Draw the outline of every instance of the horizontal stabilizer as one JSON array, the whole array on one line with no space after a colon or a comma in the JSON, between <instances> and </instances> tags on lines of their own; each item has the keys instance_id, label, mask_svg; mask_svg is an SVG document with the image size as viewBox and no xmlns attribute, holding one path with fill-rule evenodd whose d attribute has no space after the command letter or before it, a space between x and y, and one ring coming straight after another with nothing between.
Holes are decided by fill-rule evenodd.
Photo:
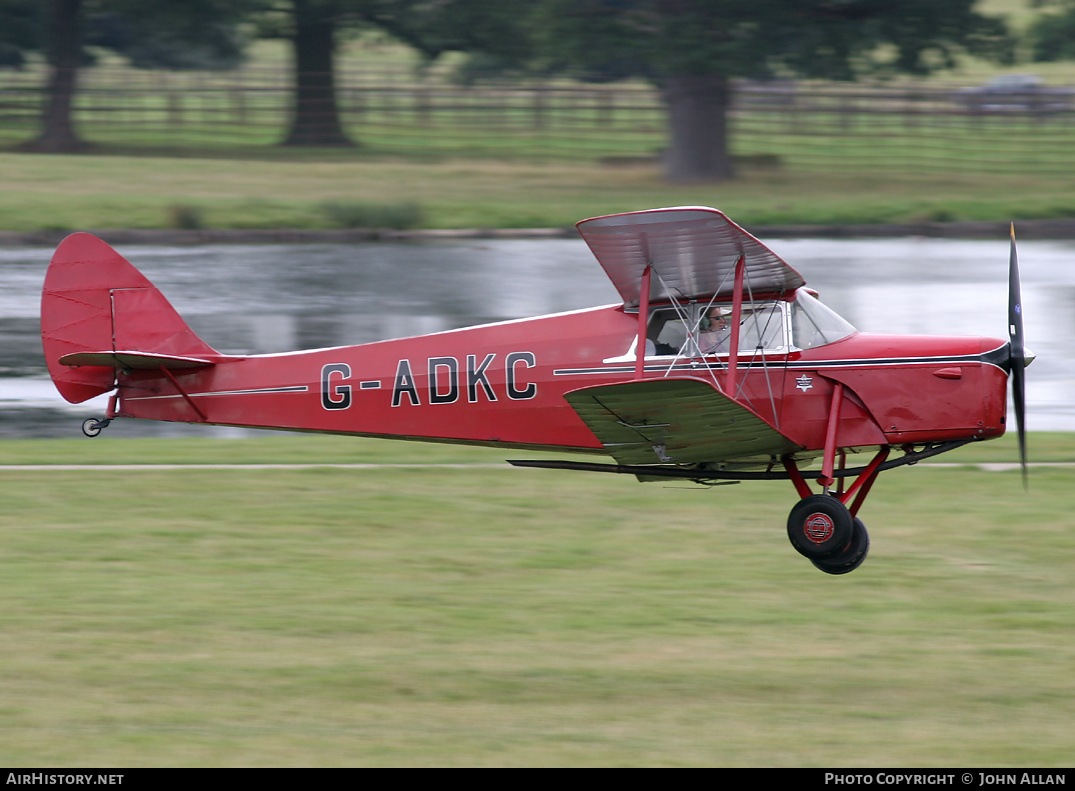
<instances>
[{"instance_id":1,"label":"horizontal stabilizer","mask_svg":"<svg viewBox=\"0 0 1075 791\"><path fill-rule=\"evenodd\" d=\"M59 360L60 364L73 367L92 366L125 369L150 369L157 370L163 368L171 370L199 368L216 364L214 360L207 359L132 351L117 351L105 350L72 353L62 356Z\"/></svg>"},{"instance_id":2,"label":"horizontal stabilizer","mask_svg":"<svg viewBox=\"0 0 1075 791\"><path fill-rule=\"evenodd\" d=\"M667 377L585 388L566 393L564 397L618 463L625 465L654 464L685 464L764 460L800 450L799 446L750 409L725 395L704 379Z\"/></svg>"}]
</instances>

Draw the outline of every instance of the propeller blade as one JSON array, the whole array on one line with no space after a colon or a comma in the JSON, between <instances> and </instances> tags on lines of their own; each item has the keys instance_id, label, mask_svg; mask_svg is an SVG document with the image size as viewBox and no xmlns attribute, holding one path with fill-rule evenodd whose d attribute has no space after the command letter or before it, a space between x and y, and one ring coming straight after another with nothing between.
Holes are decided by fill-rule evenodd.
<instances>
[{"instance_id":1,"label":"propeller blade","mask_svg":"<svg viewBox=\"0 0 1075 791\"><path fill-rule=\"evenodd\" d=\"M1027 488L1027 466L1025 416L1025 374L1026 360L1024 340L1020 282L1014 227L1012 222L1011 231L1009 274L1008 317L1009 333L1009 361L1014 413L1017 427L1019 451L1024 487Z\"/></svg>"}]
</instances>

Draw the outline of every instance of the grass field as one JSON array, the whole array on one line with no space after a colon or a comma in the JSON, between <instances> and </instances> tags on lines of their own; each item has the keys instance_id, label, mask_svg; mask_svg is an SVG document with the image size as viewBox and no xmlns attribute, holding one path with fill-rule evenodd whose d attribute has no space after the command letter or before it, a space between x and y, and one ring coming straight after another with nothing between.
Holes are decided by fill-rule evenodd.
<instances>
[{"instance_id":1,"label":"grass field","mask_svg":"<svg viewBox=\"0 0 1075 791\"><path fill-rule=\"evenodd\" d=\"M210 228L331 228L351 205L355 216L393 210L427 228L512 228L569 227L582 218L608 213L672 205L712 205L748 226L794 223L843 223L1052 218L1075 216L1075 201L1069 180L948 174L901 178L820 174L784 174L759 169L728 183L668 185L654 165L612 166L594 163L544 164L484 160L425 162L390 159L374 161L349 158L273 159L35 155L0 153L5 188L0 192L0 230L93 230L179 227L181 217L193 218L193 225Z\"/></svg>"},{"instance_id":2,"label":"grass field","mask_svg":"<svg viewBox=\"0 0 1075 791\"><path fill-rule=\"evenodd\" d=\"M508 468L500 451L280 434L241 440L69 440L0 442L4 464L261 462L462 464L466 467L125 470L2 469L6 503L0 518L0 662L0 706L4 725L0 763L9 766L493 765L1002 766L1070 766L1075 718L1072 469L1035 467L1025 494L1017 473L921 465L884 474L862 513L874 539L869 561L846 578L823 575L790 549L783 524L794 497L790 484L747 484L704 490L636 483L630 478ZM1071 461L1075 454L1069 435L1031 435L1032 460ZM966 448L942 459L969 462L1015 458L1007 439Z\"/></svg>"}]
</instances>

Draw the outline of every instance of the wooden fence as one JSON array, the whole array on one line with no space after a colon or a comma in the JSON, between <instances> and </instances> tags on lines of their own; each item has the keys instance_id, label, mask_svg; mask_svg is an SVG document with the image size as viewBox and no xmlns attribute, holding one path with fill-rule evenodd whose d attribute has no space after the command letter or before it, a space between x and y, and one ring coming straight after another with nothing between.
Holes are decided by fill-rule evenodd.
<instances>
[{"instance_id":1,"label":"wooden fence","mask_svg":"<svg viewBox=\"0 0 1075 791\"><path fill-rule=\"evenodd\" d=\"M950 87L906 87L789 83L743 83L736 87L730 123L733 154L749 167L832 173L1010 173L1069 178L1075 173L1075 95L1063 89L993 95ZM456 83L440 77L417 75L411 69L343 70L336 76L340 118L348 135L371 154L438 157L471 156L530 158L544 161L599 160L624 163L656 161L666 141L666 117L658 92L642 82L598 85L558 81ZM142 71L119 66L90 68L82 73L73 117L79 134L93 143L136 148L208 148L275 145L285 137L291 118L293 76L284 69L247 69L234 73L175 73ZM38 133L43 99L44 72L0 70L0 146L12 146Z\"/></svg>"}]
</instances>

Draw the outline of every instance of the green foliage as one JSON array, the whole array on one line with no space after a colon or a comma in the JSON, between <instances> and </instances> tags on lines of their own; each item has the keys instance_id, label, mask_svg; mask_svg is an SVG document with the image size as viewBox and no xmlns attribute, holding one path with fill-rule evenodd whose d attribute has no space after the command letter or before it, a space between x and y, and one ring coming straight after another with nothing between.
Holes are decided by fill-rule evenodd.
<instances>
[{"instance_id":1,"label":"green foliage","mask_svg":"<svg viewBox=\"0 0 1075 791\"><path fill-rule=\"evenodd\" d=\"M1040 0L1035 4L1045 8L1045 12L1035 19L1028 32L1033 57L1034 61L1055 61L1075 58L1075 3L1070 0Z\"/></svg>"},{"instance_id":2,"label":"green foliage","mask_svg":"<svg viewBox=\"0 0 1075 791\"><path fill-rule=\"evenodd\" d=\"M355 19L367 27L371 26L387 33L417 50L429 61L447 52L477 52L504 60L525 61L532 55L529 23L535 2L524 0L444 0L430 3L426 0L363 0L359 2L336 2L342 20Z\"/></svg>"},{"instance_id":3,"label":"green foliage","mask_svg":"<svg viewBox=\"0 0 1075 791\"><path fill-rule=\"evenodd\" d=\"M0 66L21 66L29 52L47 53L50 24L56 24L55 14L68 13L72 16L64 21L81 29L85 45L109 49L121 54L138 68L207 69L232 68L240 62L245 42L239 23L263 4L258 0L185 0L181 2L166 0L81 0L67 4L62 12L56 5L35 0L0 0ZM88 52L84 57L85 62L92 62L93 58Z\"/></svg>"},{"instance_id":4,"label":"green foliage","mask_svg":"<svg viewBox=\"0 0 1075 791\"><path fill-rule=\"evenodd\" d=\"M240 24L262 5L258 0L186 0L182 2L146 2L142 0L97 0L92 5L87 27L87 44L107 47L123 55L137 68L190 69L232 69L241 62L246 41Z\"/></svg>"},{"instance_id":5,"label":"green foliage","mask_svg":"<svg viewBox=\"0 0 1075 791\"><path fill-rule=\"evenodd\" d=\"M46 5L38 0L0 0L0 67L20 67L25 64L27 52L41 51L44 49L44 28Z\"/></svg>"},{"instance_id":6,"label":"green foliage","mask_svg":"<svg viewBox=\"0 0 1075 791\"><path fill-rule=\"evenodd\" d=\"M183 230L195 230L205 228L203 213L200 208L187 204L174 204L168 207L168 227Z\"/></svg>"},{"instance_id":7,"label":"green foliage","mask_svg":"<svg viewBox=\"0 0 1075 791\"><path fill-rule=\"evenodd\" d=\"M334 200L323 203L321 208L332 227L351 229L392 229L401 230L421 227L424 220L424 213L420 205L414 202L380 202L376 203Z\"/></svg>"},{"instance_id":8,"label":"green foliage","mask_svg":"<svg viewBox=\"0 0 1075 791\"><path fill-rule=\"evenodd\" d=\"M1011 59L1014 44L1002 21L976 12L974 0L915 0L890 4L873 0L764 0L748 3L731 0L695 0L668 4L655 0L548 0L538 4L536 34L547 62L554 68L571 68L585 76L618 79L631 74L655 79L684 74L756 77L780 73L832 79L851 79L862 74L898 72L920 74L951 66L959 54L969 52L996 59Z\"/></svg>"}]
</instances>

